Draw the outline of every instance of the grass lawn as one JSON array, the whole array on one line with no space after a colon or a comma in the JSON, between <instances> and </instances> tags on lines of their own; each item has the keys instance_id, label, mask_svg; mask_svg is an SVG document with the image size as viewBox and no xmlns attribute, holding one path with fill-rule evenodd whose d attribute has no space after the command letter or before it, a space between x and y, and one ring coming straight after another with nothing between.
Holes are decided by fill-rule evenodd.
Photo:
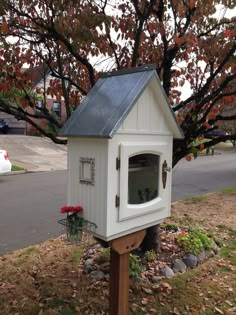
<instances>
[{"instance_id":1,"label":"grass lawn","mask_svg":"<svg viewBox=\"0 0 236 315\"><path fill-rule=\"evenodd\" d=\"M164 223L184 227L199 227L209 232L222 245L219 254L209 259L199 266L184 273L176 275L170 279L162 278L156 283L145 281L130 281L130 314L143 315L153 314L168 315L200 314L204 315L219 314L232 315L236 314L236 187L219 192L213 193L174 203L172 207L172 216ZM67 245L60 238L49 240L43 243L0 256L0 315L82 315L86 314L93 315L108 314L109 296L109 280L95 281L83 273L84 253L87 249L85 246ZM155 274L155 265L153 270Z\"/></svg>"},{"instance_id":2,"label":"grass lawn","mask_svg":"<svg viewBox=\"0 0 236 315\"><path fill-rule=\"evenodd\" d=\"M20 171L25 169L21 167L16 165L12 165L12 167L11 171Z\"/></svg>"}]
</instances>

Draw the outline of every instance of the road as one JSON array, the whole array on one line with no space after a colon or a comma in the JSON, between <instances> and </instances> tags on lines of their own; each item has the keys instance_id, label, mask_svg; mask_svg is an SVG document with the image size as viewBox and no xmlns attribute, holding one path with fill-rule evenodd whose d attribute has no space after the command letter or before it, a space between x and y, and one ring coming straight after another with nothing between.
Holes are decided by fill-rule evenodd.
<instances>
[{"instance_id":1,"label":"road","mask_svg":"<svg viewBox=\"0 0 236 315\"><path fill-rule=\"evenodd\" d=\"M54 171L50 172L28 173L20 175L12 175L0 177L0 212L1 216L0 225L0 255L13 250L25 247L48 239L60 235L60 227L57 221L62 217L59 212L62 205L66 204L66 171ZM225 187L229 187L236 186L236 154L227 153L226 154L204 157L199 157L195 160L191 162L183 160L174 168L173 173L172 198L173 201L193 196L199 194L219 190Z\"/></svg>"},{"instance_id":2,"label":"road","mask_svg":"<svg viewBox=\"0 0 236 315\"><path fill-rule=\"evenodd\" d=\"M236 154L234 153L225 152L225 153L220 154L212 156L200 156L195 160L189 162L184 159L177 164L173 170L172 189L172 201L174 201L201 194L209 192L221 190L223 188L228 187L232 187L236 186Z\"/></svg>"},{"instance_id":3,"label":"road","mask_svg":"<svg viewBox=\"0 0 236 315\"><path fill-rule=\"evenodd\" d=\"M59 213L61 206L66 205L66 171L55 171L51 172L28 173L20 175L0 176L0 213L1 217L0 224L0 254L19 248L25 247L59 235L60 231L60 227L57 221L63 216Z\"/></svg>"}]
</instances>

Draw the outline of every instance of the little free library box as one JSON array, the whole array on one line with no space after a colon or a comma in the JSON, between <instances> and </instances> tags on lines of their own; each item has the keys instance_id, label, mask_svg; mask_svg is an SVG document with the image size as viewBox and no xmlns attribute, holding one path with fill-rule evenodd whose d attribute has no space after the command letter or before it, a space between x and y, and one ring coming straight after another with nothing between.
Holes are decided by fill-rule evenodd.
<instances>
[{"instance_id":1,"label":"little free library box","mask_svg":"<svg viewBox=\"0 0 236 315\"><path fill-rule=\"evenodd\" d=\"M173 138L184 138L182 134L153 65L149 65L140 67L102 74L100 78L60 131L60 135L68 138L68 205L80 205L84 208L83 217L96 225L95 236L105 241L109 241L160 223L170 215L171 193L172 154Z\"/></svg>"}]
</instances>

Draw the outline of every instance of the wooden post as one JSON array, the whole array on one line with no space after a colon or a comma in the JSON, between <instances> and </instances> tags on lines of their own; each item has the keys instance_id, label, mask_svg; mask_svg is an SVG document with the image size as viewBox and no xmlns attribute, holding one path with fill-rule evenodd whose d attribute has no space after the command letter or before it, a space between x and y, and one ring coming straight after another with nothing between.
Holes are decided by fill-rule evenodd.
<instances>
[{"instance_id":1,"label":"wooden post","mask_svg":"<svg viewBox=\"0 0 236 315\"><path fill-rule=\"evenodd\" d=\"M110 244L111 249L110 254L110 294L109 315L128 315L129 309L129 252L139 247L144 238L146 234L146 230L142 230L137 232L127 235L111 241Z\"/></svg>"}]
</instances>

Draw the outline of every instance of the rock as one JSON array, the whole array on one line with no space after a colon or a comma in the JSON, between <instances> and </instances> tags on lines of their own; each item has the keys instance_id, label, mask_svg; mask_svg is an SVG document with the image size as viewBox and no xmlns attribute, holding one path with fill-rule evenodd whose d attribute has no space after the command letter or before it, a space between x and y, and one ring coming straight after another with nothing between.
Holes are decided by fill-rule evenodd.
<instances>
[{"instance_id":1,"label":"rock","mask_svg":"<svg viewBox=\"0 0 236 315\"><path fill-rule=\"evenodd\" d=\"M110 280L110 274L109 273L105 275L105 280L108 281Z\"/></svg>"},{"instance_id":2,"label":"rock","mask_svg":"<svg viewBox=\"0 0 236 315\"><path fill-rule=\"evenodd\" d=\"M94 254L94 250L93 249L89 249L87 253L88 256L92 257Z\"/></svg>"},{"instance_id":3,"label":"rock","mask_svg":"<svg viewBox=\"0 0 236 315\"><path fill-rule=\"evenodd\" d=\"M145 284L147 284L149 281L146 279L144 279L138 276L134 277L133 276L132 280L134 283Z\"/></svg>"},{"instance_id":4,"label":"rock","mask_svg":"<svg viewBox=\"0 0 236 315\"><path fill-rule=\"evenodd\" d=\"M205 259L206 261L207 256L206 258L206 253L204 249L197 257L198 261L198 263L202 263Z\"/></svg>"},{"instance_id":5,"label":"rock","mask_svg":"<svg viewBox=\"0 0 236 315\"><path fill-rule=\"evenodd\" d=\"M151 294L152 296L153 292L152 289L144 287L141 287L144 292L148 294Z\"/></svg>"},{"instance_id":6,"label":"rock","mask_svg":"<svg viewBox=\"0 0 236 315\"><path fill-rule=\"evenodd\" d=\"M95 244L93 247L94 249L98 249L102 248L102 245L99 243Z\"/></svg>"},{"instance_id":7,"label":"rock","mask_svg":"<svg viewBox=\"0 0 236 315\"><path fill-rule=\"evenodd\" d=\"M207 250L205 250L206 258L210 258L215 256L215 254L213 250L211 249Z\"/></svg>"},{"instance_id":8,"label":"rock","mask_svg":"<svg viewBox=\"0 0 236 315\"><path fill-rule=\"evenodd\" d=\"M214 242L213 246L213 250L215 254L218 254L220 249L220 247Z\"/></svg>"},{"instance_id":9,"label":"rock","mask_svg":"<svg viewBox=\"0 0 236 315\"><path fill-rule=\"evenodd\" d=\"M84 264L87 265L92 265L94 261L92 258L90 258L86 260Z\"/></svg>"},{"instance_id":10,"label":"rock","mask_svg":"<svg viewBox=\"0 0 236 315\"><path fill-rule=\"evenodd\" d=\"M170 267L166 266L160 269L160 274L165 277L169 278L174 276L174 272L173 271Z\"/></svg>"},{"instance_id":11,"label":"rock","mask_svg":"<svg viewBox=\"0 0 236 315\"><path fill-rule=\"evenodd\" d=\"M105 275L102 271L96 270L94 272L93 270L90 274L90 276L97 280L101 280L105 279Z\"/></svg>"},{"instance_id":12,"label":"rock","mask_svg":"<svg viewBox=\"0 0 236 315\"><path fill-rule=\"evenodd\" d=\"M85 273L88 273L86 274L90 273L93 269L93 261L94 263L93 259L90 258L88 259L84 262L84 269Z\"/></svg>"},{"instance_id":13,"label":"rock","mask_svg":"<svg viewBox=\"0 0 236 315\"><path fill-rule=\"evenodd\" d=\"M157 283L161 281L159 280L163 279L159 276L153 276L151 279L152 283Z\"/></svg>"},{"instance_id":14,"label":"rock","mask_svg":"<svg viewBox=\"0 0 236 315\"><path fill-rule=\"evenodd\" d=\"M85 274L88 274L92 272L93 270L93 269L92 265L87 265L89 266L84 267L84 270Z\"/></svg>"},{"instance_id":15,"label":"rock","mask_svg":"<svg viewBox=\"0 0 236 315\"><path fill-rule=\"evenodd\" d=\"M182 273L186 271L187 270L187 266L186 265L183 261L184 260L178 259L176 259L173 264L172 268L175 274L176 273L178 272Z\"/></svg>"},{"instance_id":16,"label":"rock","mask_svg":"<svg viewBox=\"0 0 236 315\"><path fill-rule=\"evenodd\" d=\"M193 268L197 266L198 262L198 260L196 256L192 254L189 253L187 254L183 257L183 262L186 264L187 268Z\"/></svg>"}]
</instances>

